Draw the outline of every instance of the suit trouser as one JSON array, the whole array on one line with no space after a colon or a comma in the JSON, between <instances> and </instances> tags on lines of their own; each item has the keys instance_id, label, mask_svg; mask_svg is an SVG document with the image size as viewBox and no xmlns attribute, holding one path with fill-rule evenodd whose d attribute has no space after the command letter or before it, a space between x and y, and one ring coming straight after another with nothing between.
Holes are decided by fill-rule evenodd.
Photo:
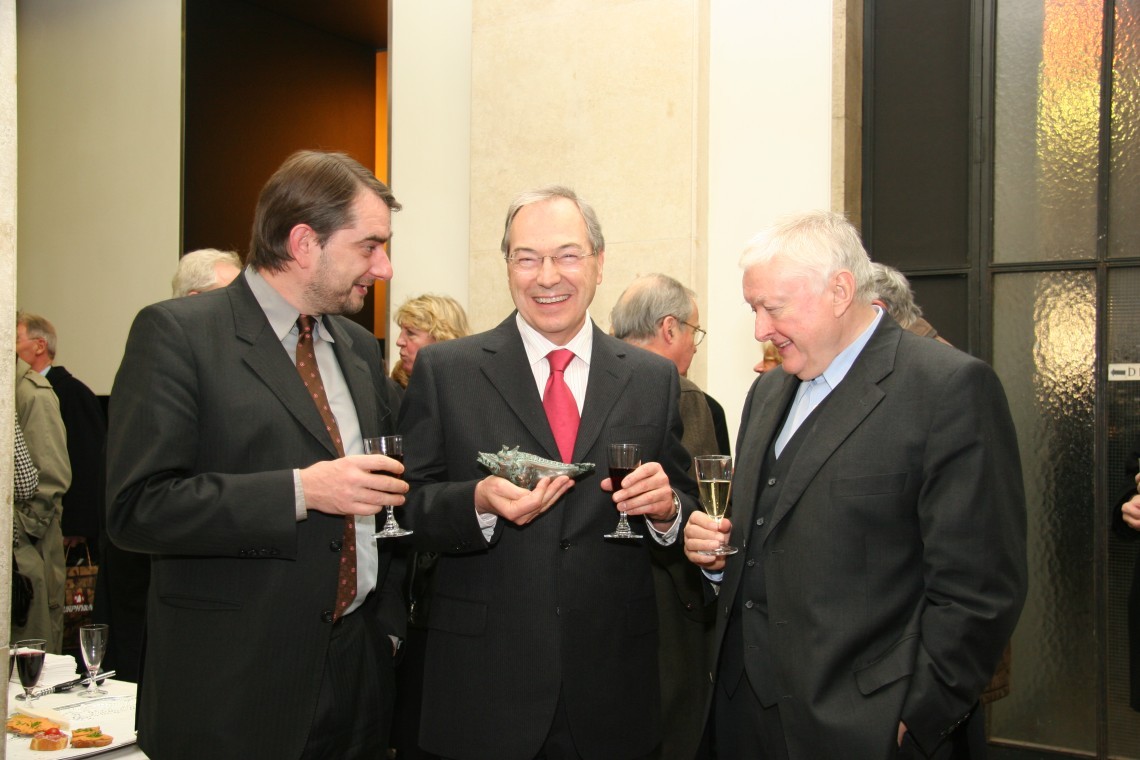
<instances>
[{"instance_id":1,"label":"suit trouser","mask_svg":"<svg viewBox=\"0 0 1140 760\"><path fill-rule=\"evenodd\" d=\"M301 760L373 760L386 756L394 680L391 656L384 658L359 610L339 619L334 625L322 678L316 713Z\"/></svg>"},{"instance_id":2,"label":"suit trouser","mask_svg":"<svg viewBox=\"0 0 1140 760\"><path fill-rule=\"evenodd\" d=\"M713 707L713 733L716 757L720 760L730 760L734 758L748 758L752 760L787 760L788 754L778 706L764 707L756 696L745 674L741 674L738 682L731 692L720 683L715 687Z\"/></svg>"}]
</instances>

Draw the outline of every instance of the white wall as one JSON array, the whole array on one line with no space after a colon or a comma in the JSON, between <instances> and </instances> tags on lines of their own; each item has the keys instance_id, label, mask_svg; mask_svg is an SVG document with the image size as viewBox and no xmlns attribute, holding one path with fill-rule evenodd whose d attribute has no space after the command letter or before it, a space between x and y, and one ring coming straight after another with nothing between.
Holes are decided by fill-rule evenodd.
<instances>
[{"instance_id":1,"label":"white wall","mask_svg":"<svg viewBox=\"0 0 1140 760\"><path fill-rule=\"evenodd\" d=\"M407 297L429 292L451 296L467 309L469 304L468 279L470 210L471 0L447 0L445 12L432 3L395 0L390 3L389 91L390 127L390 186L404 208L394 216L391 249L394 274L391 285L391 315ZM389 367L399 356L394 342L400 328L391 323Z\"/></svg>"},{"instance_id":2,"label":"white wall","mask_svg":"<svg viewBox=\"0 0 1140 760\"><path fill-rule=\"evenodd\" d=\"M169 296L169 282L179 254L181 194L182 0L21 0L17 3L19 159L17 306L51 319L60 337L58 360L99 394L109 393L131 321L140 307Z\"/></svg>"},{"instance_id":3,"label":"white wall","mask_svg":"<svg viewBox=\"0 0 1140 760\"><path fill-rule=\"evenodd\" d=\"M713 0L710 4L709 54L708 227L708 338L705 343L709 370L705 390L725 407L734 445L742 403L755 376L751 369L760 357L750 312L743 299L738 259L747 241L761 227L781 214L802 209L830 207L831 182L832 74L832 3L819 0L792 3L781 0Z\"/></svg>"}]
</instances>

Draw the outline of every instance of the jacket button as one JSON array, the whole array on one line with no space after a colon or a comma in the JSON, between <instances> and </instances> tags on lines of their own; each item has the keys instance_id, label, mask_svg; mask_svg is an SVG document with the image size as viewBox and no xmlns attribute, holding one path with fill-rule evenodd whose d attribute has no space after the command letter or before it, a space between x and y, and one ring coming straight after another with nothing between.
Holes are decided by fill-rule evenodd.
<instances>
[{"instance_id":1,"label":"jacket button","mask_svg":"<svg viewBox=\"0 0 1140 760\"><path fill-rule=\"evenodd\" d=\"M756 561L754 558L750 558L746 561L746 565L751 568L755 566L756 565Z\"/></svg>"},{"instance_id":2,"label":"jacket button","mask_svg":"<svg viewBox=\"0 0 1140 760\"><path fill-rule=\"evenodd\" d=\"M773 477L768 479L767 484L770 488L771 487L775 486L777 483L777 479Z\"/></svg>"},{"instance_id":3,"label":"jacket button","mask_svg":"<svg viewBox=\"0 0 1140 760\"><path fill-rule=\"evenodd\" d=\"M332 610L324 610L321 614L321 620L326 623L330 623L330 624L334 622L334 615Z\"/></svg>"},{"instance_id":4,"label":"jacket button","mask_svg":"<svg viewBox=\"0 0 1140 760\"><path fill-rule=\"evenodd\" d=\"M754 602L751 600L749 600L745 602L744 607L748 609L752 609L754 606Z\"/></svg>"},{"instance_id":5,"label":"jacket button","mask_svg":"<svg viewBox=\"0 0 1140 760\"><path fill-rule=\"evenodd\" d=\"M568 550L571 546L571 542L568 540L563 540L559 543L562 550Z\"/></svg>"},{"instance_id":6,"label":"jacket button","mask_svg":"<svg viewBox=\"0 0 1140 760\"><path fill-rule=\"evenodd\" d=\"M763 526L763 525L765 521L764 517L759 517L755 522L756 526Z\"/></svg>"},{"instance_id":7,"label":"jacket button","mask_svg":"<svg viewBox=\"0 0 1140 760\"><path fill-rule=\"evenodd\" d=\"M338 553L342 550L343 544L342 540L336 540L330 541L329 546L329 551Z\"/></svg>"},{"instance_id":8,"label":"jacket button","mask_svg":"<svg viewBox=\"0 0 1140 760\"><path fill-rule=\"evenodd\" d=\"M691 602L687 602L685 605L685 609L690 612L694 610L695 609L695 605Z\"/></svg>"}]
</instances>

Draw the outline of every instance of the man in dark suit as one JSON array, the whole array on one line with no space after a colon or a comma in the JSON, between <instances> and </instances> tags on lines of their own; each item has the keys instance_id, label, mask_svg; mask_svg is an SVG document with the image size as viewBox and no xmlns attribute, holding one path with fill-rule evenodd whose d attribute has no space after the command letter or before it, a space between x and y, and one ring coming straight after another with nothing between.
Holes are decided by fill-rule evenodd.
<instances>
[{"instance_id":1,"label":"man in dark suit","mask_svg":"<svg viewBox=\"0 0 1140 760\"><path fill-rule=\"evenodd\" d=\"M425 668L421 747L444 757L507 760L540 757L617 759L647 756L661 736L657 657L657 617L649 552L677 552L681 515L695 507L686 454L680 442L677 372L671 362L603 334L586 314L602 275L605 245L594 210L566 187L550 187L521 195L509 208L502 246L515 312L492 331L422 348L400 412L410 493L407 515L418 548L440 552ZM488 473L475 462L479 452L496 452L504 444L554 460L597 463L599 469L573 481L565 476L541 479L531 491ZM640 443L643 463L618 484L605 476L609 443ZM645 538L625 541L602 538L616 527L620 507ZM545 412L543 398L565 402L560 412Z\"/></svg>"},{"instance_id":2,"label":"man in dark suit","mask_svg":"<svg viewBox=\"0 0 1140 760\"><path fill-rule=\"evenodd\" d=\"M67 433L67 448L72 474L71 485L63 496L62 528L65 546L69 548L85 541L98 560L99 517L104 507L106 423L102 406L95 394L64 367L54 363L57 349L57 333L51 322L41 316L20 311L16 316L17 354L35 370L47 378L59 401L60 410ZM63 642L66 648L73 649L78 646L76 641Z\"/></svg>"},{"instance_id":3,"label":"man in dark suit","mask_svg":"<svg viewBox=\"0 0 1140 760\"><path fill-rule=\"evenodd\" d=\"M717 748L721 757L822 758L967 757L981 729L976 704L1018 619L1026 588L1024 493L1015 433L1002 387L991 367L964 353L904 331L871 300L871 265L854 228L839 215L818 211L786 218L754 238L742 258L744 297L755 313L755 338L774 342L784 362L756 380L745 407L738 440L730 522L693 514L685 529L686 554L720 581L713 705ZM741 550L728 558L703 553L728 540Z\"/></svg>"},{"instance_id":4,"label":"man in dark suit","mask_svg":"<svg viewBox=\"0 0 1140 760\"><path fill-rule=\"evenodd\" d=\"M393 273L385 249L396 199L367 169L343 154L302 151L289 157L262 189L255 214L248 268L226 289L152 305L140 312L133 325L110 403L108 522L110 537L124 548L153 555L145 659L139 699L139 744L150 758L374 758L386 749L386 719L392 700L392 636L401 634L405 614L390 564L391 546L373 541L374 515L385 506L403 504L402 465L381 455L363 455L362 438L393 432L395 411L375 337L341 315L361 309L368 287Z\"/></svg>"}]
</instances>

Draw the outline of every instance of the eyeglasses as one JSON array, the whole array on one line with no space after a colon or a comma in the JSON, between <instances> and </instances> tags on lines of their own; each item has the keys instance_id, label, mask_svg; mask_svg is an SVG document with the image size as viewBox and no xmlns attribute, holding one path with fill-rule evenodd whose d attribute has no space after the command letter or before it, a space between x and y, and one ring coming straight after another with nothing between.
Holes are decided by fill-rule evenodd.
<instances>
[{"instance_id":1,"label":"eyeglasses","mask_svg":"<svg viewBox=\"0 0 1140 760\"><path fill-rule=\"evenodd\" d=\"M535 272L542 268L545 259L549 259L558 270L566 272L579 270L587 259L597 254L568 253L546 256L540 256L527 253L505 257L508 264L518 272Z\"/></svg>"},{"instance_id":2,"label":"eyeglasses","mask_svg":"<svg viewBox=\"0 0 1140 760\"><path fill-rule=\"evenodd\" d=\"M697 325L695 325L678 319L680 323L689 327L693 330L694 336L694 346L699 346L703 341L708 332Z\"/></svg>"}]
</instances>

